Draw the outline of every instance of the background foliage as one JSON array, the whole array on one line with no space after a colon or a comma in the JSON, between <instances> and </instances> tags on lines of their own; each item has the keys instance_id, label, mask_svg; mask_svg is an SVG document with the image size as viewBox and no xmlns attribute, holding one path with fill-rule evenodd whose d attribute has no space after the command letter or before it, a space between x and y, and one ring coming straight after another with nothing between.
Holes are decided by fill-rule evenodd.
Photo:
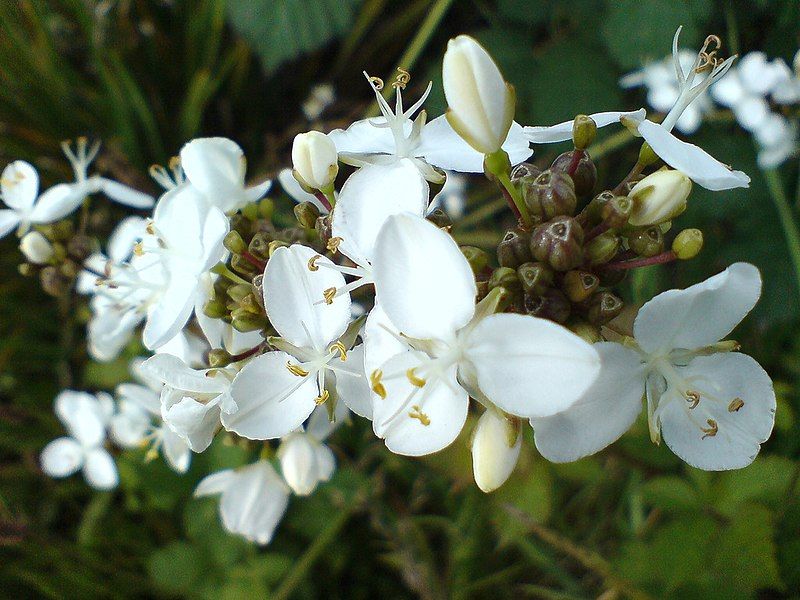
<instances>
[{"instance_id":1,"label":"background foliage","mask_svg":"<svg viewBox=\"0 0 800 600\"><path fill-rule=\"evenodd\" d=\"M50 405L60 386L92 390L125 380L125 359L106 367L91 363L78 343L86 313L81 305L56 305L30 280L17 275L18 254L11 239L3 240L0 254L0 590L9 597L185 597L200 598L300 597L545 598L786 598L800 595L800 469L798 289L774 198L793 203L797 192L797 161L765 176L756 168L752 140L724 115L703 126L695 142L753 176L751 189L712 195L697 189L683 223L704 229L708 246L692 264L646 270L629 281L628 296L640 302L667 285L692 283L739 258L757 263L765 273L765 297L736 338L774 375L780 396L775 434L752 466L734 473L709 474L684 466L666 448L651 446L643 422L605 453L560 467L543 461L527 442L517 472L499 492L486 497L473 486L466 436L445 452L417 461L390 455L363 422L336 434L333 443L340 465L334 480L309 499L293 502L274 542L263 550L226 535L217 523L216 500L189 499L201 473L244 461L244 450L219 438L182 479L136 451L120 457L121 490L93 494L78 477L56 483L40 475L38 451L61 431ZM250 176L268 176L287 163L292 136L313 126L327 131L373 110L361 70L387 77L398 64L411 69L419 92L430 77L436 86L427 111L436 116L444 107L438 70L447 38L468 31L488 46L518 90L518 121L544 125L587 112L642 105L641 95L621 92L616 79L646 59L666 55L676 25L684 24L683 43L695 44L711 31L721 36L729 53L761 49L790 60L798 47L798 1L628 0L313 0L13 0L0 3L0 158L33 160L48 184L69 174L57 148L59 140L87 133L105 141L98 167L122 180L155 191L145 175L149 163L164 163L186 139L203 134L226 135L239 141L250 158ZM474 214L454 229L461 242L491 247L509 220L491 188L477 177L468 201ZM595 149L602 181L618 181L634 161L636 149L623 134L606 133ZM298 108L314 84L332 82L338 98L319 123L309 123ZM534 158L546 165L560 149L545 148Z\"/></svg>"}]
</instances>

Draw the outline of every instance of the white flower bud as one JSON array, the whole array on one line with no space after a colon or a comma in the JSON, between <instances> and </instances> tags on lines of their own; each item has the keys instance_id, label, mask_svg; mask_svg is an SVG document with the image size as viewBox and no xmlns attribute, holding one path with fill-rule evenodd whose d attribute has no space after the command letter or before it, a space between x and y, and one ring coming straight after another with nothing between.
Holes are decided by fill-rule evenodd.
<instances>
[{"instance_id":1,"label":"white flower bud","mask_svg":"<svg viewBox=\"0 0 800 600\"><path fill-rule=\"evenodd\" d=\"M443 88L449 107L446 118L455 131L476 150L484 154L491 154L499 150L506 139L513 120L515 107L515 92L513 87L505 81L496 64L486 50L471 37L462 35L450 40L443 61Z\"/></svg>"},{"instance_id":2,"label":"white flower bud","mask_svg":"<svg viewBox=\"0 0 800 600\"><path fill-rule=\"evenodd\" d=\"M662 223L673 219L685 210L687 201L692 189L692 182L686 175L679 171L670 169L662 169L644 178L631 189L629 196L633 202L633 208L628 222L634 226L648 226Z\"/></svg>"},{"instance_id":3,"label":"white flower bud","mask_svg":"<svg viewBox=\"0 0 800 600\"><path fill-rule=\"evenodd\" d=\"M294 433L283 439L277 454L280 461L281 471L286 482L297 496L306 496L311 494L320 482L329 480L333 472L334 466L334 460L330 449L318 442L309 435L302 433Z\"/></svg>"},{"instance_id":4,"label":"white flower bud","mask_svg":"<svg viewBox=\"0 0 800 600\"><path fill-rule=\"evenodd\" d=\"M44 235L36 231L31 231L22 238L19 246L20 250L28 261L33 264L46 264L53 257L54 251L51 244Z\"/></svg>"},{"instance_id":5,"label":"white flower bud","mask_svg":"<svg viewBox=\"0 0 800 600\"><path fill-rule=\"evenodd\" d=\"M329 137L319 131L311 131L306 133L298 134L294 139L292 150L293 174L300 184L306 188L314 190L332 191L333 183L338 172L338 156L335 144Z\"/></svg>"},{"instance_id":6,"label":"white flower bud","mask_svg":"<svg viewBox=\"0 0 800 600\"><path fill-rule=\"evenodd\" d=\"M481 490L487 493L493 491L502 485L508 478L515 468L521 449L522 434L519 421L513 421L501 415L495 410L489 409L480 418L473 433L472 442L473 471L476 483Z\"/></svg>"}]
</instances>

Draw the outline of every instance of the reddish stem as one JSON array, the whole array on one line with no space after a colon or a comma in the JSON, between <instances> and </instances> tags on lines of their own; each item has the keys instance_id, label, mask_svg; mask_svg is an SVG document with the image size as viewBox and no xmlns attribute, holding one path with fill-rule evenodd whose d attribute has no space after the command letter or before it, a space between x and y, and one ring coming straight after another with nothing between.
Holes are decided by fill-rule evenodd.
<instances>
[{"instance_id":1,"label":"reddish stem","mask_svg":"<svg viewBox=\"0 0 800 600\"><path fill-rule=\"evenodd\" d=\"M624 270L631 269L659 264L665 264L673 261L677 259L677 257L673 251L668 251L651 257L606 264L603 268L610 270Z\"/></svg>"},{"instance_id":2,"label":"reddish stem","mask_svg":"<svg viewBox=\"0 0 800 600\"><path fill-rule=\"evenodd\" d=\"M260 260L245 249L241 254L242 258L263 272L266 266L266 263Z\"/></svg>"},{"instance_id":3,"label":"reddish stem","mask_svg":"<svg viewBox=\"0 0 800 600\"><path fill-rule=\"evenodd\" d=\"M323 192L319 190L315 190L315 196L326 209L330 212L332 209L331 205L328 199Z\"/></svg>"},{"instance_id":4,"label":"reddish stem","mask_svg":"<svg viewBox=\"0 0 800 600\"><path fill-rule=\"evenodd\" d=\"M574 149L570 164L568 168L567 173L569 176L573 176L579 164L585 153L584 150Z\"/></svg>"},{"instance_id":5,"label":"reddish stem","mask_svg":"<svg viewBox=\"0 0 800 600\"><path fill-rule=\"evenodd\" d=\"M261 343L255 347L241 353L231 356L231 362L237 362L243 360L252 356L258 353L261 349Z\"/></svg>"},{"instance_id":6,"label":"reddish stem","mask_svg":"<svg viewBox=\"0 0 800 600\"><path fill-rule=\"evenodd\" d=\"M512 197L511 196L504 186L500 185L499 187L507 203L520 224L522 225L523 221L522 216Z\"/></svg>"},{"instance_id":7,"label":"reddish stem","mask_svg":"<svg viewBox=\"0 0 800 600\"><path fill-rule=\"evenodd\" d=\"M611 228L605 223L602 222L596 226L589 231L585 236L584 242L587 242L604 233Z\"/></svg>"}]
</instances>

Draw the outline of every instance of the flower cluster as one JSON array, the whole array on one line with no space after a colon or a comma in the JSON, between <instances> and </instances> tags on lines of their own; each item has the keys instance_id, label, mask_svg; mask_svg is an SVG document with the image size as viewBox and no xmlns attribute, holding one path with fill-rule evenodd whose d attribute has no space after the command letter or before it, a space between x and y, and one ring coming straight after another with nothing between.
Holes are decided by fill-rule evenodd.
<instances>
[{"instance_id":1,"label":"flower cluster","mask_svg":"<svg viewBox=\"0 0 800 600\"><path fill-rule=\"evenodd\" d=\"M243 151L231 140L209 137L189 142L167 169L154 167L151 175L166 189L147 218L131 216L118 224L103 252L71 253L82 265L67 282L89 298L88 352L99 362L115 359L138 333L151 356L131 364L137 382L119 385L116 405L108 395L63 392L55 410L71 435L52 442L42 454L42 468L51 476L67 476L82 467L88 482L101 490L115 487L118 478L105 436L121 449L147 445L149 459L161 453L175 472L186 473L193 453L203 452L221 435L251 450L252 463L205 476L195 495L219 495L224 527L262 545L270 540L292 494L306 496L333 475L336 461L326 441L338 426L364 417L391 453L417 457L447 448L469 426L475 482L486 493L501 486L514 470L529 425L540 454L553 461L572 461L596 452L622 436L645 407L653 442L663 441L687 463L708 470L740 468L752 462L774 425L775 398L770 377L727 336L757 303L762 283L755 267L741 262L690 289L665 291L640 308L631 331L615 320L627 308L617 287L631 269L693 258L702 248L702 232L685 228L667 242L672 223L686 208L694 182L713 191L747 186L750 179L670 132L733 64L716 58L712 37L691 60L680 60L675 36L678 81L664 122L649 121L644 110L583 115L554 126L524 127L515 122L515 93L485 49L467 35L450 40L442 64L447 113L429 121L423 105L431 86L409 107L403 101L411 76L403 69L391 85L393 104L381 79L365 75L382 113L328 134L312 130L293 139L292 166L277 177L294 200L295 224L279 217L266 182L247 187ZM79 236L59 221L95 190L144 208L146 197L102 178L86 178L85 165L91 154L84 147L74 158L77 180L57 211L45 192L37 213L35 172L26 163L12 163L3 175L3 199L13 212L8 222L43 235L22 244L28 263L61 269L67 255L51 232L63 229L67 248ZM518 221L497 246L497 267L485 250L459 245L450 232L450 220L463 212L463 173L484 173L498 188ZM638 160L623 182L598 190L597 171L589 150L599 127L619 123L644 139ZM574 146L545 168L531 162L531 144L570 140Z\"/></svg>"},{"instance_id":2,"label":"flower cluster","mask_svg":"<svg viewBox=\"0 0 800 600\"><path fill-rule=\"evenodd\" d=\"M713 112L715 103L721 108L730 110L737 123L745 130L752 134L759 149L758 164L763 169L775 168L797 153L797 121L787 109L800 103L800 51L795 55L792 69L780 58L769 60L764 52L754 51L745 55L733 66L729 75L706 94L701 96L686 109L676 123L676 128L687 135L693 133L700 127L703 117ZM641 69L627 75L620 80L620 85L626 88L646 86L648 103L656 112L667 113L672 107L679 91L672 57L647 64ZM685 71L695 57L690 53L680 52L676 58Z\"/></svg>"}]
</instances>

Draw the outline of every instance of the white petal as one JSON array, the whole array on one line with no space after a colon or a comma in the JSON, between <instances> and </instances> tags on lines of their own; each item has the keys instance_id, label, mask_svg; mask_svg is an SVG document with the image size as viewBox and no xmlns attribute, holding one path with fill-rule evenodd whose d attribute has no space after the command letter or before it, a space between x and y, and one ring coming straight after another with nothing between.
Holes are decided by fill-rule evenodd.
<instances>
[{"instance_id":1,"label":"white petal","mask_svg":"<svg viewBox=\"0 0 800 600\"><path fill-rule=\"evenodd\" d=\"M94 448L87 453L85 463L83 469L83 474L88 484L92 487L99 490L109 490L115 488L119 482L119 478L117 468L113 458L105 449L99 448Z\"/></svg>"},{"instance_id":2,"label":"white petal","mask_svg":"<svg viewBox=\"0 0 800 600\"><path fill-rule=\"evenodd\" d=\"M144 193L124 184L108 179L104 177L100 177L100 190L111 199L126 206L139 209L147 209L153 207L155 203L155 199L148 194Z\"/></svg>"},{"instance_id":3,"label":"white petal","mask_svg":"<svg viewBox=\"0 0 800 600\"><path fill-rule=\"evenodd\" d=\"M413 352L400 355L388 361L383 367L384 375L383 382L387 393L385 399L374 395L373 412L373 428L378 437L384 438L388 449L397 454L419 456L439 451L453 442L461 431L466 420L468 405L468 394L456 382L456 365L452 366L439 375L429 374L420 366L431 361L423 353ZM418 369L414 372L426 380L422 389L412 384L405 375L410 368Z\"/></svg>"},{"instance_id":4,"label":"white petal","mask_svg":"<svg viewBox=\"0 0 800 600\"><path fill-rule=\"evenodd\" d=\"M67 216L76 210L88 194L86 185L75 183L73 184L59 184L50 188L42 193L29 215L30 222L39 224L55 222Z\"/></svg>"},{"instance_id":5,"label":"white petal","mask_svg":"<svg viewBox=\"0 0 800 600\"><path fill-rule=\"evenodd\" d=\"M249 202L255 202L261 199L272 187L272 180L266 180L258 184L252 186L245 189L245 196Z\"/></svg>"},{"instance_id":6,"label":"white petal","mask_svg":"<svg viewBox=\"0 0 800 600\"><path fill-rule=\"evenodd\" d=\"M422 156L430 165L443 169L466 173L483 173L484 169L483 162L485 156L474 149L454 131L445 116L440 116L428 123L422 130L419 145L414 152L417 156ZM529 141L522 128L518 123L514 122L502 147L508 153L512 165L522 162L531 156L533 152L530 148Z\"/></svg>"},{"instance_id":7,"label":"white petal","mask_svg":"<svg viewBox=\"0 0 800 600\"><path fill-rule=\"evenodd\" d=\"M303 433L295 433L290 435L282 441L277 453L280 462L283 478L295 494L299 496L306 496L312 493L318 484L320 471L317 461L317 454L316 449L320 444Z\"/></svg>"},{"instance_id":8,"label":"white petal","mask_svg":"<svg viewBox=\"0 0 800 600\"><path fill-rule=\"evenodd\" d=\"M752 132L760 126L770 114L770 109L768 104L764 98L756 96L749 96L734 106L734 113L739 124L746 130Z\"/></svg>"},{"instance_id":9,"label":"white petal","mask_svg":"<svg viewBox=\"0 0 800 600\"><path fill-rule=\"evenodd\" d=\"M20 218L16 211L8 209L0 210L0 239L15 229L20 223Z\"/></svg>"},{"instance_id":10,"label":"white petal","mask_svg":"<svg viewBox=\"0 0 800 600\"><path fill-rule=\"evenodd\" d=\"M400 333L377 301L366 319L363 332L364 346L364 365L365 373L369 377L376 369L380 369L385 362L396 355L408 350L408 346L399 339Z\"/></svg>"},{"instance_id":11,"label":"white petal","mask_svg":"<svg viewBox=\"0 0 800 600\"><path fill-rule=\"evenodd\" d=\"M228 380L221 375L213 376L208 374L208 371L191 369L181 358L165 353L155 355L143 362L140 368L141 372L148 377L162 382L172 388L189 392L208 394L218 394L228 390Z\"/></svg>"},{"instance_id":12,"label":"white petal","mask_svg":"<svg viewBox=\"0 0 800 600\"><path fill-rule=\"evenodd\" d=\"M70 390L64 390L56 397L54 411L73 437L87 447L100 445L105 438L105 434L107 421L106 412L97 397L85 392L77 392Z\"/></svg>"},{"instance_id":13,"label":"white petal","mask_svg":"<svg viewBox=\"0 0 800 600\"><path fill-rule=\"evenodd\" d=\"M449 338L473 316L477 291L472 270L453 238L425 219L407 214L391 216L380 232L374 255L373 270L377 299L392 322L402 333L415 338Z\"/></svg>"},{"instance_id":14,"label":"white petal","mask_svg":"<svg viewBox=\"0 0 800 600\"><path fill-rule=\"evenodd\" d=\"M225 428L249 439L271 439L281 437L298 428L316 407L315 400L319 392L314 376L298 377L287 370L287 362L296 362L289 354L279 351L264 354L253 359L238 373L231 385L230 394L238 406L238 411L231 414L223 414L222 418Z\"/></svg>"},{"instance_id":15,"label":"white petal","mask_svg":"<svg viewBox=\"0 0 800 600\"><path fill-rule=\"evenodd\" d=\"M742 468L754 461L762 443L768 439L773 427L776 402L771 380L768 375L753 358L739 353L729 353L696 358L681 372L700 396L700 403L692 410L682 397L670 398L662 397L661 402L669 401L661 415L661 428L664 441L674 453L692 466L706 470L724 470ZM706 435L700 428L709 428L708 419L713 419L718 427L716 435ZM738 410L730 410L730 403L738 398L745 402Z\"/></svg>"},{"instance_id":16,"label":"white petal","mask_svg":"<svg viewBox=\"0 0 800 600\"><path fill-rule=\"evenodd\" d=\"M166 390L162 396L162 418L172 431L184 439L189 447L195 452L204 452L211 443L215 434L219 428L221 411L218 403L203 403L190 396L185 396L179 391Z\"/></svg>"},{"instance_id":17,"label":"white petal","mask_svg":"<svg viewBox=\"0 0 800 600\"><path fill-rule=\"evenodd\" d=\"M236 471L233 469L227 469L210 474L203 478L194 490L194 497L200 497L221 494L234 485L236 481Z\"/></svg>"},{"instance_id":18,"label":"white petal","mask_svg":"<svg viewBox=\"0 0 800 600\"><path fill-rule=\"evenodd\" d=\"M84 462L84 455L82 447L77 441L70 437L62 437L52 441L43 449L40 459L42 469L44 473L51 477L66 477L76 472L81 468Z\"/></svg>"},{"instance_id":19,"label":"white petal","mask_svg":"<svg viewBox=\"0 0 800 600\"><path fill-rule=\"evenodd\" d=\"M176 434L167 427L163 427L161 433L163 455L166 459L170 467L176 472L180 474L186 473L190 465L191 457L191 450L185 440Z\"/></svg>"},{"instance_id":20,"label":"white petal","mask_svg":"<svg viewBox=\"0 0 800 600\"><path fill-rule=\"evenodd\" d=\"M327 214L328 210L319 200L316 196L304 190L293 176L291 169L285 168L278 175L278 180L285 192L297 203L310 202L319 210L321 214Z\"/></svg>"},{"instance_id":21,"label":"white petal","mask_svg":"<svg viewBox=\"0 0 800 600\"><path fill-rule=\"evenodd\" d=\"M477 383L482 393L505 412L523 417L540 417L553 415L570 407L594 382L600 372L600 360L596 350L589 344L562 326L547 320L517 314L495 314L482 319L469 333L466 342L465 356L475 370Z\"/></svg>"},{"instance_id":22,"label":"white petal","mask_svg":"<svg viewBox=\"0 0 800 600\"><path fill-rule=\"evenodd\" d=\"M278 248L269 259L264 275L263 286L266 311L271 323L282 337L296 346L315 348L320 351L344 333L350 319L350 308L351 302L349 294L338 295L329 305L324 300L325 289L342 287L346 284L341 273L325 266L331 264L330 260L324 257L317 259L318 271L309 271L308 262L318 254L309 247L295 244L290 247Z\"/></svg>"},{"instance_id":23,"label":"white petal","mask_svg":"<svg viewBox=\"0 0 800 600\"><path fill-rule=\"evenodd\" d=\"M88 347L90 355L99 362L108 362L116 358L130 339L134 330L141 321L144 315L134 310L124 309L120 310L112 309L100 314L96 314L88 324Z\"/></svg>"},{"instance_id":24,"label":"white petal","mask_svg":"<svg viewBox=\"0 0 800 600\"><path fill-rule=\"evenodd\" d=\"M376 127L373 122L377 124L385 123L385 118L380 117L356 121L345 130L337 129L331 131L328 135L334 143L339 153L356 154L394 154L395 150L394 136L388 127Z\"/></svg>"},{"instance_id":25,"label":"white petal","mask_svg":"<svg viewBox=\"0 0 800 600\"><path fill-rule=\"evenodd\" d=\"M0 176L0 190L2 190L2 200L8 207L24 213L29 212L33 206L38 194L39 184L39 178L36 169L28 162L18 160L7 165Z\"/></svg>"},{"instance_id":26,"label":"white petal","mask_svg":"<svg viewBox=\"0 0 800 600\"><path fill-rule=\"evenodd\" d=\"M139 241L144 237L148 220L135 216L131 216L120 221L109 238L107 245L108 256L113 261L117 263L121 263L127 260L131 257L135 243Z\"/></svg>"},{"instance_id":27,"label":"white petal","mask_svg":"<svg viewBox=\"0 0 800 600\"><path fill-rule=\"evenodd\" d=\"M761 293L761 277L757 268L747 263L736 263L721 273L683 290L669 290L658 295L641 307L634 323L634 336L641 349L651 354L661 350L680 349L694 349L713 344L727 336L755 305Z\"/></svg>"},{"instance_id":28,"label":"white petal","mask_svg":"<svg viewBox=\"0 0 800 600\"><path fill-rule=\"evenodd\" d=\"M479 420L474 431L471 445L474 477L479 488L486 493L492 492L503 484L514 470L520 453L523 436L518 423L513 423L503 416L498 414L495 410L486 410ZM510 439L515 439L513 445L508 444Z\"/></svg>"},{"instance_id":29,"label":"white petal","mask_svg":"<svg viewBox=\"0 0 800 600\"><path fill-rule=\"evenodd\" d=\"M707 189L714 191L743 187L749 187L750 179L746 174L740 171L734 171L714 158L697 146L680 140L659 124L644 119L638 126L638 131L651 147L656 154L670 166L682 172L698 184Z\"/></svg>"},{"instance_id":30,"label":"white petal","mask_svg":"<svg viewBox=\"0 0 800 600\"><path fill-rule=\"evenodd\" d=\"M644 391L644 368L638 353L619 344L608 342L595 344L595 348L600 354L602 365L599 377L577 402L568 409L550 417L531 419L537 448L545 459L558 463L571 462L598 452L615 441L632 426L642 408L642 398Z\"/></svg>"},{"instance_id":31,"label":"white petal","mask_svg":"<svg viewBox=\"0 0 800 600\"><path fill-rule=\"evenodd\" d=\"M143 343L147 348L152 350L163 345L175 337L186 324L193 312L197 287L197 278L191 274L174 274L167 288L157 303L152 304L147 316L147 320L143 332Z\"/></svg>"},{"instance_id":32,"label":"white petal","mask_svg":"<svg viewBox=\"0 0 800 600\"><path fill-rule=\"evenodd\" d=\"M347 352L347 359L344 365L338 364L334 365L346 371L336 372L336 387L340 400L351 410L355 413L371 420L372 414L372 405L371 392L368 378L364 371L364 345L360 344Z\"/></svg>"},{"instance_id":33,"label":"white petal","mask_svg":"<svg viewBox=\"0 0 800 600\"><path fill-rule=\"evenodd\" d=\"M527 126L523 128L524 132L532 143L551 143L569 140L572 138L573 120L569 120L552 126ZM597 113L590 115L598 127L603 127L607 125L619 122L622 117L636 118L637 120L644 119L646 113L644 108L634 111L612 111Z\"/></svg>"},{"instance_id":34,"label":"white petal","mask_svg":"<svg viewBox=\"0 0 800 600\"><path fill-rule=\"evenodd\" d=\"M347 179L340 193L332 218L332 235L343 238L338 250L358 264L365 265L371 262L378 233L388 217L395 214L409 213L424 217L429 198L429 186L411 160L403 159L388 165L364 165Z\"/></svg>"},{"instance_id":35,"label":"white petal","mask_svg":"<svg viewBox=\"0 0 800 600\"><path fill-rule=\"evenodd\" d=\"M744 97L745 92L737 70L734 70L713 84L710 88L710 93L713 99L720 104L726 107L734 107Z\"/></svg>"},{"instance_id":36,"label":"white petal","mask_svg":"<svg viewBox=\"0 0 800 600\"><path fill-rule=\"evenodd\" d=\"M324 444L319 444L316 448L317 479L320 483L329 481L335 471L336 463L335 457L332 450Z\"/></svg>"},{"instance_id":37,"label":"white petal","mask_svg":"<svg viewBox=\"0 0 800 600\"><path fill-rule=\"evenodd\" d=\"M139 446L144 440L151 426L151 415L143 408L129 401L126 401L121 404L120 412L112 417L110 425L110 436L114 443L119 446L125 448L133 448Z\"/></svg>"},{"instance_id":38,"label":"white petal","mask_svg":"<svg viewBox=\"0 0 800 600\"><path fill-rule=\"evenodd\" d=\"M229 531L259 544L267 544L271 540L278 523L282 517L288 504L289 490L272 466L264 461L260 461L236 471L236 481L223 492L220 509L223 526Z\"/></svg>"},{"instance_id":39,"label":"white petal","mask_svg":"<svg viewBox=\"0 0 800 600\"><path fill-rule=\"evenodd\" d=\"M232 191L242 190L244 170L244 155L240 147L230 139L219 137L199 138L187 143L180 152L181 164L188 180L205 195L209 196L214 203L219 205L226 200L224 196Z\"/></svg>"}]
</instances>

